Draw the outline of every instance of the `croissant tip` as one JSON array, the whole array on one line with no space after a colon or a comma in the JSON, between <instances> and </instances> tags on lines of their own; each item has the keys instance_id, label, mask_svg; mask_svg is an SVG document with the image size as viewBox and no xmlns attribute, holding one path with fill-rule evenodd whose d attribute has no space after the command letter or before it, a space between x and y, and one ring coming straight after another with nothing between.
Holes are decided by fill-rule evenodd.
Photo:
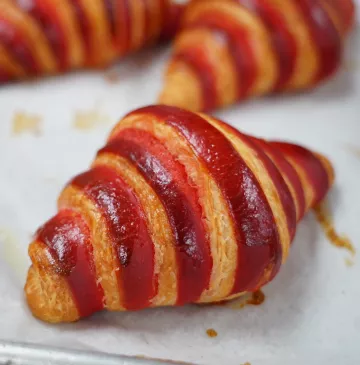
<instances>
[{"instance_id":1,"label":"croissant tip","mask_svg":"<svg viewBox=\"0 0 360 365\"><path fill-rule=\"evenodd\" d=\"M25 299L34 317L42 321L55 324L65 322L73 322L78 320L79 318L78 314L65 282L60 276L51 273L33 265L31 265L28 271L27 279L24 288Z\"/></svg>"}]
</instances>

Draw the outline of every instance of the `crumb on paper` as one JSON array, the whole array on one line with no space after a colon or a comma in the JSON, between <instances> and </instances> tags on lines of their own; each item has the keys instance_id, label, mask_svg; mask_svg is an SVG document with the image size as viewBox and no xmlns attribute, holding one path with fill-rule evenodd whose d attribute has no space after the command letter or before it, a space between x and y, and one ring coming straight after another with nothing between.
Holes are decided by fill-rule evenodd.
<instances>
[{"instance_id":1,"label":"crumb on paper","mask_svg":"<svg viewBox=\"0 0 360 365\"><path fill-rule=\"evenodd\" d=\"M349 146L346 146L348 151L352 153L355 157L360 158L360 147L358 147L351 145L347 145Z\"/></svg>"},{"instance_id":2,"label":"crumb on paper","mask_svg":"<svg viewBox=\"0 0 360 365\"><path fill-rule=\"evenodd\" d=\"M37 136L41 135L42 131L41 125L42 123L42 117L38 115L34 115L23 112L16 112L13 117L12 122L12 135L19 135L25 133L30 133Z\"/></svg>"},{"instance_id":3,"label":"crumb on paper","mask_svg":"<svg viewBox=\"0 0 360 365\"><path fill-rule=\"evenodd\" d=\"M19 246L18 241L13 233L9 229L0 227L0 255L8 264L13 270L18 278L22 281L25 276L28 265L26 259L26 257L23 253Z\"/></svg>"},{"instance_id":4,"label":"crumb on paper","mask_svg":"<svg viewBox=\"0 0 360 365\"><path fill-rule=\"evenodd\" d=\"M345 71L349 72L353 72L358 70L359 69L359 65L357 61L355 60L347 60L346 62L345 60L343 67Z\"/></svg>"},{"instance_id":5,"label":"crumb on paper","mask_svg":"<svg viewBox=\"0 0 360 365\"><path fill-rule=\"evenodd\" d=\"M104 77L106 81L110 84L114 84L119 82L120 78L120 74L117 70L113 69L106 71Z\"/></svg>"},{"instance_id":6,"label":"crumb on paper","mask_svg":"<svg viewBox=\"0 0 360 365\"><path fill-rule=\"evenodd\" d=\"M86 111L76 112L75 115L73 122L73 127L76 129L85 131L86 130L91 130L98 127L102 125L108 124L111 120L110 120L109 116L103 114L97 110L88 110L90 111Z\"/></svg>"},{"instance_id":7,"label":"crumb on paper","mask_svg":"<svg viewBox=\"0 0 360 365\"><path fill-rule=\"evenodd\" d=\"M346 258L345 261L346 266L351 267L355 265L355 261L354 260L350 258Z\"/></svg>"},{"instance_id":8,"label":"crumb on paper","mask_svg":"<svg viewBox=\"0 0 360 365\"><path fill-rule=\"evenodd\" d=\"M207 332L207 335L211 338L217 337L218 335L219 334L215 331L217 330L215 330L211 328L212 329L207 329L206 334Z\"/></svg>"},{"instance_id":9,"label":"crumb on paper","mask_svg":"<svg viewBox=\"0 0 360 365\"><path fill-rule=\"evenodd\" d=\"M247 362L243 364L241 365L251 365L251 363L249 362Z\"/></svg>"}]
</instances>

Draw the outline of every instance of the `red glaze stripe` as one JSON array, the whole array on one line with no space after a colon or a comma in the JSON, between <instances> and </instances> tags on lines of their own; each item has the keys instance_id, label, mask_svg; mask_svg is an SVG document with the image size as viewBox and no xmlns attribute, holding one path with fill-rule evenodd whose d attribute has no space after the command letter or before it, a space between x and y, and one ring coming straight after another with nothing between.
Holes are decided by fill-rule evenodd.
<instances>
[{"instance_id":1,"label":"red glaze stripe","mask_svg":"<svg viewBox=\"0 0 360 365\"><path fill-rule=\"evenodd\" d=\"M186 63L195 73L201 85L202 99L202 106L201 110L207 111L215 108L218 104L218 100L216 82L216 77L214 73L214 67L209 61L208 55L203 48L199 44L199 47L188 47L184 49L178 51L175 55L175 61L181 61Z\"/></svg>"},{"instance_id":2,"label":"red glaze stripe","mask_svg":"<svg viewBox=\"0 0 360 365\"><path fill-rule=\"evenodd\" d=\"M54 267L57 273L66 278L72 293L80 317L85 317L103 309L103 304L104 294L101 286L97 284L95 270L95 266L93 260L93 255L89 228L83 220L80 215L68 210L63 210L38 230L36 239L42 242L48 247L50 255L54 261Z\"/></svg>"},{"instance_id":3,"label":"red glaze stripe","mask_svg":"<svg viewBox=\"0 0 360 365\"><path fill-rule=\"evenodd\" d=\"M252 172L241 158L227 139L215 128L198 115L175 107L165 106L150 106L138 110L136 114L154 115L179 132L188 142L198 156L202 159L221 190L228 204L229 211L234 220L234 226L238 248L238 264L235 282L232 292L233 294L254 289L262 277L264 270L273 264L276 268L281 264L282 252L277 229L272 212L265 196Z\"/></svg>"},{"instance_id":4,"label":"red glaze stripe","mask_svg":"<svg viewBox=\"0 0 360 365\"><path fill-rule=\"evenodd\" d=\"M81 2L81 0L70 0L70 2L73 7L74 11L79 27L81 33L82 39L84 43L86 51L88 58L91 54L91 25L90 21L87 16L86 12L84 11L83 6Z\"/></svg>"},{"instance_id":5,"label":"red glaze stripe","mask_svg":"<svg viewBox=\"0 0 360 365\"><path fill-rule=\"evenodd\" d=\"M185 169L168 151L163 144L147 132L133 129L128 129L121 132L103 149L99 153L111 153L122 156L132 162L152 187L161 201L167 213L176 244L176 249L178 268L178 289L177 306L197 301L204 290L208 289L212 267L212 259L209 246L208 236L204 226L202 210L198 200L197 190L190 185Z\"/></svg>"},{"instance_id":6,"label":"red glaze stripe","mask_svg":"<svg viewBox=\"0 0 360 365\"><path fill-rule=\"evenodd\" d=\"M0 66L0 85L3 81L4 83L11 80L12 79L12 75L10 75L10 73L2 66Z\"/></svg>"},{"instance_id":7,"label":"red glaze stripe","mask_svg":"<svg viewBox=\"0 0 360 365\"><path fill-rule=\"evenodd\" d=\"M37 22L48 41L58 63L59 71L65 71L68 66L68 53L67 44L63 30L61 27L56 9L53 2L46 0L29 0L32 1L32 7L23 10L27 11L30 16ZM23 3L18 0L19 8Z\"/></svg>"},{"instance_id":8,"label":"red glaze stripe","mask_svg":"<svg viewBox=\"0 0 360 365\"><path fill-rule=\"evenodd\" d=\"M315 201L313 202L313 206L322 201L324 198L330 187L329 178L327 172L322 164L318 158L312 153L308 150L300 146L295 145L287 143L279 142L270 142L271 146L281 151L285 156L289 157L295 161L305 172L309 181L312 185L314 189L315 193Z\"/></svg>"},{"instance_id":9,"label":"red glaze stripe","mask_svg":"<svg viewBox=\"0 0 360 365\"><path fill-rule=\"evenodd\" d=\"M72 185L82 189L87 196L96 204L106 222L108 231L112 241L114 251L119 264L117 274L120 289L124 296L124 308L130 310L136 310L148 307L151 299L157 294L157 282L154 273L154 247L147 228L146 219L140 203L130 187L112 170L106 167L98 167L79 175L72 181Z\"/></svg>"},{"instance_id":10,"label":"red glaze stripe","mask_svg":"<svg viewBox=\"0 0 360 365\"><path fill-rule=\"evenodd\" d=\"M333 7L336 11L338 16L340 16L346 31L347 31L353 26L355 18L355 6L353 1L351 0L327 0Z\"/></svg>"},{"instance_id":11,"label":"red glaze stripe","mask_svg":"<svg viewBox=\"0 0 360 365\"><path fill-rule=\"evenodd\" d=\"M296 41L290 32L287 24L284 19L283 15L274 7L271 4L268 0L238 0L240 4L247 8L251 11L255 11L259 16L270 33L273 45L275 55L278 59L278 66L279 74L277 82L275 86L275 90L281 90L289 81L295 70L297 51Z\"/></svg>"},{"instance_id":12,"label":"red glaze stripe","mask_svg":"<svg viewBox=\"0 0 360 365\"><path fill-rule=\"evenodd\" d=\"M182 18L185 8L184 4L178 4L172 0L159 0L161 5L162 13L162 28L160 36L160 40L169 40L174 37L176 33L180 27Z\"/></svg>"},{"instance_id":13,"label":"red glaze stripe","mask_svg":"<svg viewBox=\"0 0 360 365\"><path fill-rule=\"evenodd\" d=\"M287 222L287 226L291 241L295 235L297 222L296 217L296 211L295 204L290 191L286 183L281 174L276 166L266 154L260 146L256 142L253 138L247 136L231 126L226 124L223 122L218 120L219 123L236 135L256 153L256 158L260 160L263 164L275 186L280 198L281 203L285 213Z\"/></svg>"},{"instance_id":14,"label":"red glaze stripe","mask_svg":"<svg viewBox=\"0 0 360 365\"><path fill-rule=\"evenodd\" d=\"M150 17L152 16L151 12L149 8L149 4L148 2L149 0L141 0L143 1L144 13L144 18L145 20L143 24L142 23L143 29L143 39L142 44L147 44L150 40L152 35L151 35L149 31L150 29Z\"/></svg>"},{"instance_id":15,"label":"red glaze stripe","mask_svg":"<svg viewBox=\"0 0 360 365\"><path fill-rule=\"evenodd\" d=\"M117 20L116 24L118 28L117 29L117 47L122 55L123 54L129 51L131 47L132 21L130 14L130 9L129 0L115 0L116 16Z\"/></svg>"},{"instance_id":16,"label":"red glaze stripe","mask_svg":"<svg viewBox=\"0 0 360 365\"><path fill-rule=\"evenodd\" d=\"M254 84L258 75L258 69L255 54L250 42L250 35L246 27L242 27L233 20L220 13L208 11L202 13L194 22L189 23L188 27L198 28L207 27L218 33L228 44L230 52L233 58L237 72L236 73L237 80L238 98L239 99L245 98Z\"/></svg>"},{"instance_id":17,"label":"red glaze stripe","mask_svg":"<svg viewBox=\"0 0 360 365\"><path fill-rule=\"evenodd\" d=\"M299 214L298 221L304 217L305 213L305 205L306 207L305 198L305 194L299 177L296 171L292 165L286 160L282 153L279 152L279 150L270 145L268 142L252 137L252 141L258 145L274 162L283 175L287 177L295 191L297 201L299 209Z\"/></svg>"},{"instance_id":18,"label":"red glaze stripe","mask_svg":"<svg viewBox=\"0 0 360 365\"><path fill-rule=\"evenodd\" d=\"M7 50L19 63L22 67L28 74L35 75L39 74L40 68L36 61L33 54L33 50L29 46L27 41L21 33L14 24L13 24L7 19L0 14L0 41Z\"/></svg>"},{"instance_id":19,"label":"red glaze stripe","mask_svg":"<svg viewBox=\"0 0 360 365\"><path fill-rule=\"evenodd\" d=\"M330 17L318 0L298 0L296 3L301 10L309 27L311 34L319 52L320 60L319 71L314 81L315 83L324 79L332 75L336 71L340 64L342 55L342 45L341 38Z\"/></svg>"},{"instance_id":20,"label":"red glaze stripe","mask_svg":"<svg viewBox=\"0 0 360 365\"><path fill-rule=\"evenodd\" d=\"M112 38L113 39L117 38L116 37L116 33L115 16L116 12L115 11L115 1L117 0L103 0L103 2L107 17L109 23L109 27Z\"/></svg>"}]
</instances>

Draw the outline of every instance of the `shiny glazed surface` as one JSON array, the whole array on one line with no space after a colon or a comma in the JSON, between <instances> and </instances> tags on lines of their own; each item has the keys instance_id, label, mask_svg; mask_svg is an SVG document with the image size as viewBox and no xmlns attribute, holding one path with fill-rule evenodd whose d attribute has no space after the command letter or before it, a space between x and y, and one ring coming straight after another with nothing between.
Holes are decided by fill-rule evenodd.
<instances>
[{"instance_id":1,"label":"shiny glazed surface","mask_svg":"<svg viewBox=\"0 0 360 365\"><path fill-rule=\"evenodd\" d=\"M141 108L127 115L114 129L106 145L99 151L92 168L71 180L59 198L59 213L41 228L31 246L32 266L26 288L30 307L37 316L56 322L76 320L104 308L115 310L136 310L158 305L183 305L189 303L219 302L247 292L253 292L274 278L285 261L299 221L306 211L323 199L333 182L333 170L325 157L293 144L277 142L269 142L245 135L219 120L173 107L157 105ZM52 309L42 295L61 283L62 289L54 293L57 308L63 306L63 312L51 318ZM36 281L36 273L45 277L52 283L49 287L46 280ZM42 292L35 296L32 291L40 285ZM49 250L44 258L44 243Z\"/></svg>"}]
</instances>

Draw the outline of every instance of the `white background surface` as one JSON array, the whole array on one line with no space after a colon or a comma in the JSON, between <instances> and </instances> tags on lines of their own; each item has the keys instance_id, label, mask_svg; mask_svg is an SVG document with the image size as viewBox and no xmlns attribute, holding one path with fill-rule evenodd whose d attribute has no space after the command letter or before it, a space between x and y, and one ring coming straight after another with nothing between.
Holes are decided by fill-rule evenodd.
<instances>
[{"instance_id":1,"label":"white background surface","mask_svg":"<svg viewBox=\"0 0 360 365\"><path fill-rule=\"evenodd\" d=\"M126 354L136 354L195 362L201 364L241 364L249 361L252 365L293 364L360 364L360 260L355 257L355 265L349 268L345 263L348 253L330 245L311 214L301 223L289 260L273 283L265 288L266 300L264 305L237 310L221 307L190 307L148 310L136 313L100 314L79 323L70 325L50 326L33 319L25 305L22 290L28 262L26 251L32 232L55 212L56 199L62 187L74 175L86 169L115 122L131 109L155 102L159 90L167 51L156 54L145 52L122 63L117 69L121 76L119 83L111 84L104 79L104 72L78 74L32 83L0 87L0 339L8 339L83 349L89 349ZM281 138L301 143L329 156L333 162L337 173L337 183L328 198L338 230L351 237L355 246L360 250L360 51L360 32L350 40L344 67L335 79L313 92L301 95L271 97L249 102L216 114L243 131L263 137ZM29 134L14 136L11 131L14 112L40 115L43 119L40 137ZM110 120L88 131L76 130L73 125L75 113L95 110ZM218 333L218 337L211 339L204 332L213 327Z\"/></svg>"}]
</instances>

